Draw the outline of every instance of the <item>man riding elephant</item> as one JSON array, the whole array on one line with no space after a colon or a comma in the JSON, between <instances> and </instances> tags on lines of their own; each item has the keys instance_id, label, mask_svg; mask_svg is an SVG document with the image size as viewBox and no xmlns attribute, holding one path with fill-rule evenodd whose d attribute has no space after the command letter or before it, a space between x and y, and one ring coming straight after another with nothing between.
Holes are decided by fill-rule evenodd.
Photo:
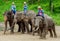
<instances>
[{"instance_id":1,"label":"man riding elephant","mask_svg":"<svg viewBox=\"0 0 60 41\"><path fill-rule=\"evenodd\" d=\"M16 14L16 6L14 2L12 2L11 11L13 12L13 16L15 20Z\"/></svg>"},{"instance_id":2,"label":"man riding elephant","mask_svg":"<svg viewBox=\"0 0 60 41\"><path fill-rule=\"evenodd\" d=\"M44 19L44 10L40 7L42 6L38 6L38 12L37 16L42 16Z\"/></svg>"},{"instance_id":3,"label":"man riding elephant","mask_svg":"<svg viewBox=\"0 0 60 41\"><path fill-rule=\"evenodd\" d=\"M11 9L15 16L16 12L16 7L14 2L12 2L12 4Z\"/></svg>"},{"instance_id":4,"label":"man riding elephant","mask_svg":"<svg viewBox=\"0 0 60 41\"><path fill-rule=\"evenodd\" d=\"M24 2L24 12L25 16L27 12L27 7L28 9L26 2Z\"/></svg>"}]
</instances>

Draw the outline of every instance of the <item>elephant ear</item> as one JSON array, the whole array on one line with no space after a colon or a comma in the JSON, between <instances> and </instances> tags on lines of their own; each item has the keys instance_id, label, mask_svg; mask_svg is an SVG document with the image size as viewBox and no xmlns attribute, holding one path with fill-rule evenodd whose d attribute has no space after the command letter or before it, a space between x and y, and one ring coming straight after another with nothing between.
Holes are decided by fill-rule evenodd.
<instances>
[{"instance_id":1,"label":"elephant ear","mask_svg":"<svg viewBox=\"0 0 60 41\"><path fill-rule=\"evenodd\" d=\"M7 17L7 11L5 11L4 13L3 11L3 16L5 16L6 15Z\"/></svg>"}]
</instances>

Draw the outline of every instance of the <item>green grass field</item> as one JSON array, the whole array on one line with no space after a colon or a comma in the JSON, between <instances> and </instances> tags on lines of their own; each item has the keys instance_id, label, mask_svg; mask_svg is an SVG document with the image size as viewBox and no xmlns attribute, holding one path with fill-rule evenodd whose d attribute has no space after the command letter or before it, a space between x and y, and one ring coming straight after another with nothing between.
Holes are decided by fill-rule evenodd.
<instances>
[{"instance_id":1,"label":"green grass field","mask_svg":"<svg viewBox=\"0 0 60 41\"><path fill-rule=\"evenodd\" d=\"M56 24L56 25L60 25L60 0L56 1L58 0L53 0L54 5L54 9L55 9L54 13L51 13L49 10L49 0L44 1L44 0L40 2L40 6L44 9L45 13L52 17ZM11 4L13 1L14 0L4 1L0 0L0 22L1 22L5 21L3 19L3 14L6 10L10 10ZM15 1L16 9L21 11L22 9L23 11L23 2L26 0L15 0L14 3ZM28 10L34 10L37 14L38 9L37 11L38 4L37 6L38 3L37 2L33 4L28 4ZM27 0L26 1L27 3Z\"/></svg>"}]
</instances>

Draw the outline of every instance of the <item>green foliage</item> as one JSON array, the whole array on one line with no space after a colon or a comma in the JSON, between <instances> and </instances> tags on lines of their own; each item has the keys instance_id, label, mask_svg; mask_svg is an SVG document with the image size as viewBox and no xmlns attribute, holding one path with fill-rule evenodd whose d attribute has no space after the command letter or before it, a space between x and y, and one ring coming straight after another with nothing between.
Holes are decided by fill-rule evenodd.
<instances>
[{"instance_id":1,"label":"green foliage","mask_svg":"<svg viewBox=\"0 0 60 41\"><path fill-rule=\"evenodd\" d=\"M22 9L23 11L23 2L26 1L28 6L28 10L34 10L36 13L37 15L38 8L37 10L38 5L38 1L34 0L32 0L33 2L33 4L31 4L30 5L29 0L3 0L5 1L0 0L0 22L3 22L4 20L3 21L4 17L3 19L3 14L6 10L10 10L12 2L14 1L17 8L16 9L21 11ZM47 14L52 17L56 24L56 25L60 25L60 0L56 1L58 0L53 0L54 8L54 13L51 13L49 10L49 0L40 0L40 3L39 3L41 7L42 7L46 14Z\"/></svg>"}]
</instances>

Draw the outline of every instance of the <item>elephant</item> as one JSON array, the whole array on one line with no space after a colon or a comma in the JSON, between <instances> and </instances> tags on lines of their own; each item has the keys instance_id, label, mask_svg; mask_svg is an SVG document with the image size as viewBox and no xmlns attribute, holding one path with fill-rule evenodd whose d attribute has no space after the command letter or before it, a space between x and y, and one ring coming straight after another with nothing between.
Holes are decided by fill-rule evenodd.
<instances>
[{"instance_id":1,"label":"elephant","mask_svg":"<svg viewBox=\"0 0 60 41\"><path fill-rule=\"evenodd\" d=\"M29 10L29 12L28 10L26 14L24 14L24 11L22 11L16 14L16 18L14 19L16 19L18 23L22 21L24 22L22 22L25 29L25 31L26 29L28 33L31 32L32 32L33 25L33 21L31 20L35 17L33 16L36 16L35 12L33 10ZM30 32L29 29L29 23L31 26ZM20 28L19 26L18 32L20 32Z\"/></svg>"},{"instance_id":2,"label":"elephant","mask_svg":"<svg viewBox=\"0 0 60 41\"><path fill-rule=\"evenodd\" d=\"M40 35L41 38L46 38L46 35L47 35L48 31L50 32L50 37L53 37L53 33L52 33L52 30L54 32L54 37L57 37L57 35L55 30L55 24L54 22L50 16L48 16L47 14L44 14L44 23L42 23L40 22L41 18L40 18L41 16L37 16L34 18L35 20L34 21L35 22L35 30L33 31L33 36L35 32L38 32L39 35ZM44 31L43 31L44 33L41 33L42 30L44 28ZM42 27L42 29L40 27ZM43 21L43 20L42 20ZM45 33L45 34L44 34Z\"/></svg>"},{"instance_id":3,"label":"elephant","mask_svg":"<svg viewBox=\"0 0 60 41\"><path fill-rule=\"evenodd\" d=\"M30 32L34 31L33 30L34 25L33 20L36 15L36 14L33 10L29 10L29 12L28 10L26 14L28 18L28 23L30 24L31 28Z\"/></svg>"},{"instance_id":4,"label":"elephant","mask_svg":"<svg viewBox=\"0 0 60 41\"><path fill-rule=\"evenodd\" d=\"M25 16L22 12L23 11L17 11L15 15L13 23L11 27L15 26L15 24L18 24L19 29L18 27L18 32L20 32L24 33L25 31L25 27L24 20L22 20L26 17Z\"/></svg>"},{"instance_id":5,"label":"elephant","mask_svg":"<svg viewBox=\"0 0 60 41\"><path fill-rule=\"evenodd\" d=\"M11 29L11 33L13 33L14 26L11 28L14 18L13 12L8 10L9 11L5 11L3 15L4 15L4 21L5 25L4 34L6 33L7 29L7 22L9 22L9 25Z\"/></svg>"},{"instance_id":6,"label":"elephant","mask_svg":"<svg viewBox=\"0 0 60 41\"><path fill-rule=\"evenodd\" d=\"M9 23L12 23L10 27L11 27L12 31L13 32L14 32L14 28L15 24L18 24L19 28L18 27L18 32L22 31L23 34L25 32L25 28L26 28L28 33L29 31L29 23L31 26L30 32L32 32L33 25L32 21L33 22L32 20L36 14L35 13L33 10L29 10L31 11L27 11L26 16L23 11L17 11L15 15L13 16L11 15L8 19L12 20L9 18L12 17L13 17L12 22ZM12 10L11 12L8 12L12 14ZM6 18L5 17L5 19L6 19ZM5 27L5 29L6 29L6 28ZM5 32L6 32L6 31L5 30Z\"/></svg>"},{"instance_id":7,"label":"elephant","mask_svg":"<svg viewBox=\"0 0 60 41\"><path fill-rule=\"evenodd\" d=\"M48 30L50 33L50 37L53 37L53 33L55 38L57 37L57 36L55 28L55 24L52 18L49 16L45 14L45 16L48 18L46 18L48 26ZM53 31L53 32L52 33L52 31Z\"/></svg>"},{"instance_id":8,"label":"elephant","mask_svg":"<svg viewBox=\"0 0 60 41\"><path fill-rule=\"evenodd\" d=\"M17 11L15 15L13 13L10 9L9 11L4 12L3 16L4 14L4 21L5 25L4 34L6 33L7 29L7 22L9 22L10 29L7 30L11 30L11 33L15 32L14 31L14 27L17 22L18 25L20 30L21 27L22 31L23 32L24 32L23 28L24 29L23 27L25 27L22 19L21 20L22 16L21 18L22 13L20 16L20 11ZM19 18L19 20L18 20L16 16L20 17ZM16 21L16 19L17 19L17 20Z\"/></svg>"},{"instance_id":9,"label":"elephant","mask_svg":"<svg viewBox=\"0 0 60 41\"><path fill-rule=\"evenodd\" d=\"M34 19L34 25L35 29L33 31L33 36L35 32L38 32L38 35L42 38L46 38L46 29L47 31L46 27L47 29L46 24L43 17L41 16L36 16Z\"/></svg>"}]
</instances>

